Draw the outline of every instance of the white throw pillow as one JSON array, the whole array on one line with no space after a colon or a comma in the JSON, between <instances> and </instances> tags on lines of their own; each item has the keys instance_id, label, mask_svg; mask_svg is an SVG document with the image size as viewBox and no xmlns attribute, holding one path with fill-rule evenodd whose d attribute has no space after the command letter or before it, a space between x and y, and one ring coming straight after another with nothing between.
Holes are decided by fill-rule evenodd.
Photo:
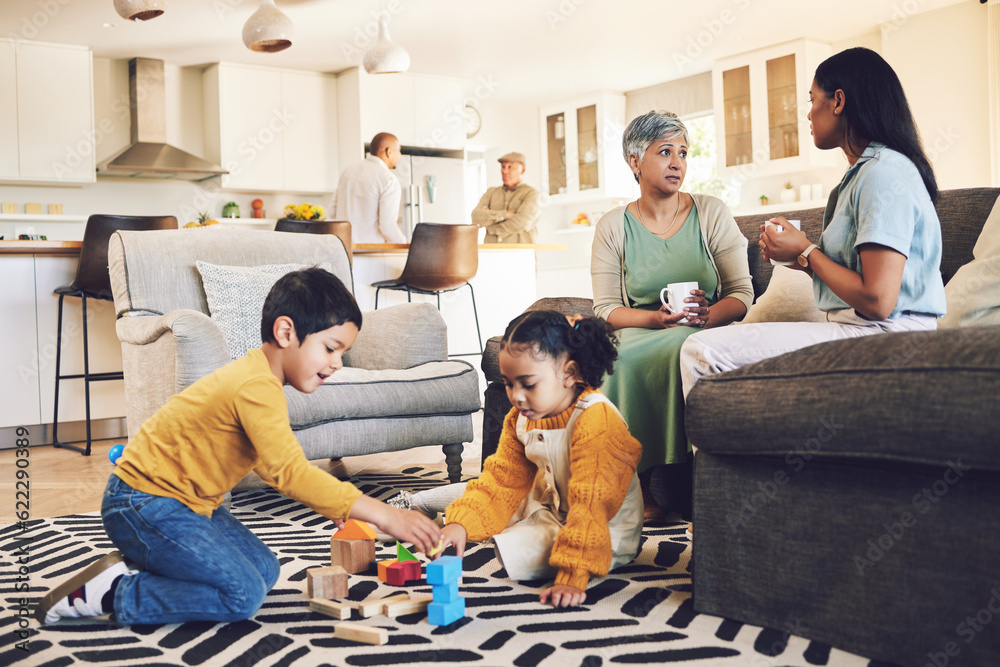
<instances>
[{"instance_id":1,"label":"white throw pillow","mask_svg":"<svg viewBox=\"0 0 1000 667\"><path fill-rule=\"evenodd\" d=\"M1000 324L1000 199L999 197L984 225L973 251L974 260L959 269L945 287L947 310L946 315L938 321L938 328L949 328Z\"/></svg>"},{"instance_id":2,"label":"white throw pillow","mask_svg":"<svg viewBox=\"0 0 1000 667\"><path fill-rule=\"evenodd\" d=\"M220 328L229 346L230 355L233 360L243 357L251 350L262 345L260 333L262 308L268 293L278 279L289 272L308 268L312 265L298 264L266 265L253 267L216 265L197 260L196 265L201 275L211 318ZM318 266L328 271L333 271L329 262Z\"/></svg>"},{"instance_id":3,"label":"white throw pillow","mask_svg":"<svg viewBox=\"0 0 1000 667\"><path fill-rule=\"evenodd\" d=\"M826 322L826 313L817 308L814 296L811 277L805 272L781 266L775 266L766 290L750 308L742 323L779 322Z\"/></svg>"}]
</instances>

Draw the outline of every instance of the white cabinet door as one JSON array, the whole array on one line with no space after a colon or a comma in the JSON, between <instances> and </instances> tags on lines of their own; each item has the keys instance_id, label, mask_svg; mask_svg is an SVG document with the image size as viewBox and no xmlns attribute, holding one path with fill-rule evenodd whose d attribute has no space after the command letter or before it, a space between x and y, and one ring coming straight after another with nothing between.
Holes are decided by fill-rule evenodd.
<instances>
[{"instance_id":1,"label":"white cabinet door","mask_svg":"<svg viewBox=\"0 0 1000 667\"><path fill-rule=\"evenodd\" d=\"M0 371L4 380L0 387L0 428L41 423L39 403L39 371L51 371L51 364L45 369L40 368L37 346L37 333L35 313L35 294L34 261L33 256L9 255L0 257L0 283L5 287L0 293L0 312L3 312L4 324L0 329L0 343L3 347L3 352L0 356Z\"/></svg>"},{"instance_id":2,"label":"white cabinet door","mask_svg":"<svg viewBox=\"0 0 1000 667\"><path fill-rule=\"evenodd\" d=\"M19 153L18 142L17 102L16 95L10 93L16 92L16 70L15 43L11 40L0 40L0 91L6 91L0 98L0 179L17 179L19 175L18 157Z\"/></svg>"},{"instance_id":3,"label":"white cabinet door","mask_svg":"<svg viewBox=\"0 0 1000 667\"><path fill-rule=\"evenodd\" d=\"M369 75L361 69L360 74L361 131L364 142L368 144L374 135L380 132L388 132L395 135L403 145L417 145L416 127L414 120L414 79L410 74L391 74Z\"/></svg>"},{"instance_id":4,"label":"white cabinet door","mask_svg":"<svg viewBox=\"0 0 1000 667\"><path fill-rule=\"evenodd\" d=\"M328 192L336 188L336 80L332 77L317 74L288 72L282 74L282 94L286 123L282 132L284 173L284 190L296 192Z\"/></svg>"},{"instance_id":5,"label":"white cabinet door","mask_svg":"<svg viewBox=\"0 0 1000 667\"><path fill-rule=\"evenodd\" d=\"M416 146L434 149L462 149L465 145L465 129L461 114L463 109L461 81L431 76L414 76L414 114Z\"/></svg>"},{"instance_id":6,"label":"white cabinet door","mask_svg":"<svg viewBox=\"0 0 1000 667\"><path fill-rule=\"evenodd\" d=\"M20 180L77 183L95 182L96 176L93 136L92 57L88 49L70 46L39 44L17 41L17 95Z\"/></svg>"},{"instance_id":7,"label":"white cabinet door","mask_svg":"<svg viewBox=\"0 0 1000 667\"><path fill-rule=\"evenodd\" d=\"M219 68L219 126L221 163L231 174L222 177L222 187L237 189L262 190L274 190L283 188L284 155L282 134L288 122L284 114L281 90L281 74L275 71L222 64Z\"/></svg>"}]
</instances>

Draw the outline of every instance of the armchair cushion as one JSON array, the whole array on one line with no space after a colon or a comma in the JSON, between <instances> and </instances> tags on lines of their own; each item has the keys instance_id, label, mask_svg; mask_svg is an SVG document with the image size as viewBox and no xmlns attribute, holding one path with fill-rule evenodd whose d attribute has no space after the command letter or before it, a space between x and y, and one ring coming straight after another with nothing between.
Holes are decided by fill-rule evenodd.
<instances>
[{"instance_id":1,"label":"armchair cushion","mask_svg":"<svg viewBox=\"0 0 1000 667\"><path fill-rule=\"evenodd\" d=\"M201 275L205 294L212 320L218 325L227 342L231 360L239 359L262 344L260 329L261 315L264 302L275 282L287 273L310 267L304 264L271 264L259 266L224 266L196 260L196 267ZM331 266L327 262L319 267L331 272Z\"/></svg>"},{"instance_id":2,"label":"armchair cushion","mask_svg":"<svg viewBox=\"0 0 1000 667\"><path fill-rule=\"evenodd\" d=\"M344 356L345 366L370 370L405 369L447 358L447 327L439 311L429 303L407 303L363 313L362 328L353 346Z\"/></svg>"}]
</instances>

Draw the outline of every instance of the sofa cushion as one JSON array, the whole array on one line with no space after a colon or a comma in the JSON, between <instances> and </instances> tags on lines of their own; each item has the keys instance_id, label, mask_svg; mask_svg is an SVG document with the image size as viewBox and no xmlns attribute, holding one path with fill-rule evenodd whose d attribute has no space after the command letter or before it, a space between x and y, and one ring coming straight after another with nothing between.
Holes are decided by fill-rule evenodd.
<instances>
[{"instance_id":1,"label":"sofa cushion","mask_svg":"<svg viewBox=\"0 0 1000 667\"><path fill-rule=\"evenodd\" d=\"M940 328L952 328L962 326L1000 324L1000 198L994 205L973 249L974 260L959 269L945 287L947 302L947 313L939 322Z\"/></svg>"},{"instance_id":2,"label":"sofa cushion","mask_svg":"<svg viewBox=\"0 0 1000 667\"><path fill-rule=\"evenodd\" d=\"M197 261L196 266L201 275L211 318L219 327L228 343L230 355L233 360L243 357L252 349L260 347L262 343L260 330L263 304L274 283L287 273L310 267L303 264L277 264L252 267L240 266L224 266ZM330 272L331 268L327 262L320 267Z\"/></svg>"},{"instance_id":3,"label":"sofa cushion","mask_svg":"<svg viewBox=\"0 0 1000 667\"><path fill-rule=\"evenodd\" d=\"M334 421L357 419L411 416L429 417L439 415L471 414L480 408L478 375L471 365L463 361L441 361L423 364L409 369L373 371L346 367L337 372L312 394L304 394L286 385L285 390L292 427L296 430L303 429Z\"/></svg>"},{"instance_id":4,"label":"sofa cushion","mask_svg":"<svg viewBox=\"0 0 1000 667\"><path fill-rule=\"evenodd\" d=\"M805 272L776 265L766 290L751 307L741 323L780 322L826 322L826 314L817 307L813 290L811 277Z\"/></svg>"},{"instance_id":5,"label":"sofa cushion","mask_svg":"<svg viewBox=\"0 0 1000 667\"><path fill-rule=\"evenodd\" d=\"M1000 448L996 447L996 434L1000 432L1000 326L928 332L888 333L815 345L698 381L688 396L685 427L692 444L712 453L769 456L804 466L813 458L943 465L961 459L963 465L1000 472Z\"/></svg>"}]
</instances>

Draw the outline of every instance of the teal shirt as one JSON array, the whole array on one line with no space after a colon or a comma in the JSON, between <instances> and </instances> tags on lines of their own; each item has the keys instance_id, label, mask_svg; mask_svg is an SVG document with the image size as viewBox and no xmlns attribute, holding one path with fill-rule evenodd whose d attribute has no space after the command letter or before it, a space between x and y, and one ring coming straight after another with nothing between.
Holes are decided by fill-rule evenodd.
<instances>
[{"instance_id":1,"label":"teal shirt","mask_svg":"<svg viewBox=\"0 0 1000 667\"><path fill-rule=\"evenodd\" d=\"M824 217L824 227L818 246L824 254L839 264L859 273L863 271L858 249L862 244L873 243L893 249L906 256L899 297L889 319L896 318L905 311L942 316L946 313L945 293L940 268L942 245L940 222L917 168L908 158L878 142L871 142L858 160L845 174L832 207L828 204ZM814 274L813 287L818 307L823 311L851 308Z\"/></svg>"},{"instance_id":2,"label":"teal shirt","mask_svg":"<svg viewBox=\"0 0 1000 667\"><path fill-rule=\"evenodd\" d=\"M699 220L696 207L692 207L680 230L671 237L664 240L648 231L629 211L625 211L624 239L624 282L629 301L629 307L654 311L661 307L659 296L661 289L674 282L697 282L700 289L705 291L707 303L713 304L718 286L718 277L702 239Z\"/></svg>"}]
</instances>

